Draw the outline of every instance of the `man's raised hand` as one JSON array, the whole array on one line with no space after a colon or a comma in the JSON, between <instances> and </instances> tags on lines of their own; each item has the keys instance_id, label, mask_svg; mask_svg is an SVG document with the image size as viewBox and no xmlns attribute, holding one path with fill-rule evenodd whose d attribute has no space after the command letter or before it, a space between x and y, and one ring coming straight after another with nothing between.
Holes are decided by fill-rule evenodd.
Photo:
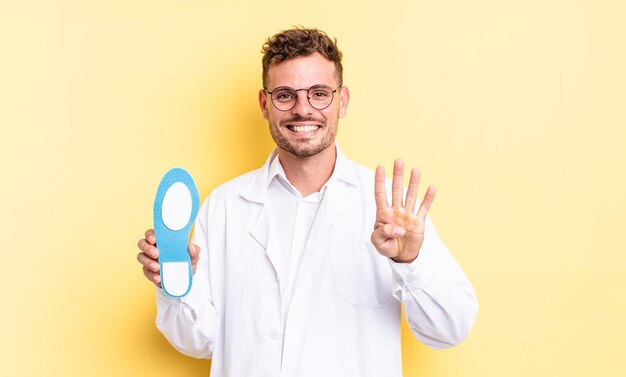
<instances>
[{"instance_id":1,"label":"man's raised hand","mask_svg":"<svg viewBox=\"0 0 626 377\"><path fill-rule=\"evenodd\" d=\"M392 185L392 201L391 208L388 204L385 183L385 174L383 165L376 168L375 181L376 221L371 237L371 241L379 253L399 263L409 263L416 259L423 243L426 217L434 199L436 191L435 186L429 186L416 214L415 208L420 175L420 169L412 168L409 184L406 195L406 199L403 204L404 188L403 183L404 161L397 159L394 163L394 169Z\"/></svg>"}]
</instances>

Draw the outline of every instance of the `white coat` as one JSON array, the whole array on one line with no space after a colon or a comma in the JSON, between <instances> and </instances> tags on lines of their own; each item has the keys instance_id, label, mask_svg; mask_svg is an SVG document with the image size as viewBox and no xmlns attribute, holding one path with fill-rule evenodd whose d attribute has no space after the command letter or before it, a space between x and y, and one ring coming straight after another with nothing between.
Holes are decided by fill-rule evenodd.
<instances>
[{"instance_id":1,"label":"white coat","mask_svg":"<svg viewBox=\"0 0 626 377\"><path fill-rule=\"evenodd\" d=\"M212 358L211 377L280 376L315 377L401 377L400 326L400 302L404 304L407 319L415 336L433 349L454 346L467 336L476 315L477 303L473 289L463 272L440 239L431 222L427 220L424 243L417 259L412 264L397 264L379 254L370 242L375 217L374 176L372 171L347 160L338 148L336 165L304 249L298 270L284 334L281 325L281 275L275 243L275 230L270 225L267 208L268 166L277 151L272 153L263 167L234 179L216 188L203 204L196 221L193 242L200 246L201 253L191 292L183 299L172 299L157 291L157 326L175 348L192 357Z\"/></svg>"}]
</instances>

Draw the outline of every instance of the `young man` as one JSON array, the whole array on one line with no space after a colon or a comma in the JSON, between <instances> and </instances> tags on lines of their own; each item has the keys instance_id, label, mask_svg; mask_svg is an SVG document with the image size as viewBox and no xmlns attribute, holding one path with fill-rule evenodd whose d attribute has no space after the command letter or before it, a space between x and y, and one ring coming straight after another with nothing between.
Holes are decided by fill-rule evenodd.
<instances>
[{"instance_id":1,"label":"young man","mask_svg":"<svg viewBox=\"0 0 626 377\"><path fill-rule=\"evenodd\" d=\"M427 214L435 195L434 187L429 187L421 204L415 204L420 171L413 169L405 198L403 184L403 161L395 160L392 186L386 187L384 171L380 166L375 173L346 159L334 142L339 118L345 116L351 94L342 81L341 54L335 43L319 30L299 28L277 33L263 47L263 89L258 92L259 103L277 147L262 167L217 187L205 201L197 217L193 239L189 246L194 273L192 292L180 300L168 297L157 288L157 327L179 351L198 358L212 358L211 376L325 376L401 376L400 327L400 303L404 304L407 319L415 336L433 349L457 345L469 333L478 308L472 285L440 239ZM148 279L160 287L158 257L153 230L147 230L145 239L139 240L139 260ZM387 191L391 191L391 206L387 199Z\"/></svg>"}]
</instances>

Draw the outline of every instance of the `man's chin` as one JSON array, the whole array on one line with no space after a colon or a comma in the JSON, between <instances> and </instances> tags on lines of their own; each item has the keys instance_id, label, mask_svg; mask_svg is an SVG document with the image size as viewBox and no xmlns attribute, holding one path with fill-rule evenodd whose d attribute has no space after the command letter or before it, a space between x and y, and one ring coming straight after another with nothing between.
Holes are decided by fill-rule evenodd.
<instances>
[{"instance_id":1,"label":"man's chin","mask_svg":"<svg viewBox=\"0 0 626 377\"><path fill-rule=\"evenodd\" d=\"M284 150L289 153L295 156L304 158L307 157L311 157L316 155L322 152L334 143L331 143L327 145L305 146L297 146L291 145L279 146Z\"/></svg>"}]
</instances>

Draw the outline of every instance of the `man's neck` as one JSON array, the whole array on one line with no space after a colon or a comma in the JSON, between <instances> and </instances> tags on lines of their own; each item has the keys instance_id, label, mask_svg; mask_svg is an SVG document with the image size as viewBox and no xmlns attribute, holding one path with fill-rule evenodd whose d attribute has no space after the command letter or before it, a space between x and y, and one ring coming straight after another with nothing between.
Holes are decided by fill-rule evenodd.
<instances>
[{"instance_id":1,"label":"man's neck","mask_svg":"<svg viewBox=\"0 0 626 377\"><path fill-rule=\"evenodd\" d=\"M300 193L304 197L319 191L331 176L334 170L336 158L336 148L334 143L314 156L306 157L300 157L279 148L278 155L282 166L289 181Z\"/></svg>"}]
</instances>

